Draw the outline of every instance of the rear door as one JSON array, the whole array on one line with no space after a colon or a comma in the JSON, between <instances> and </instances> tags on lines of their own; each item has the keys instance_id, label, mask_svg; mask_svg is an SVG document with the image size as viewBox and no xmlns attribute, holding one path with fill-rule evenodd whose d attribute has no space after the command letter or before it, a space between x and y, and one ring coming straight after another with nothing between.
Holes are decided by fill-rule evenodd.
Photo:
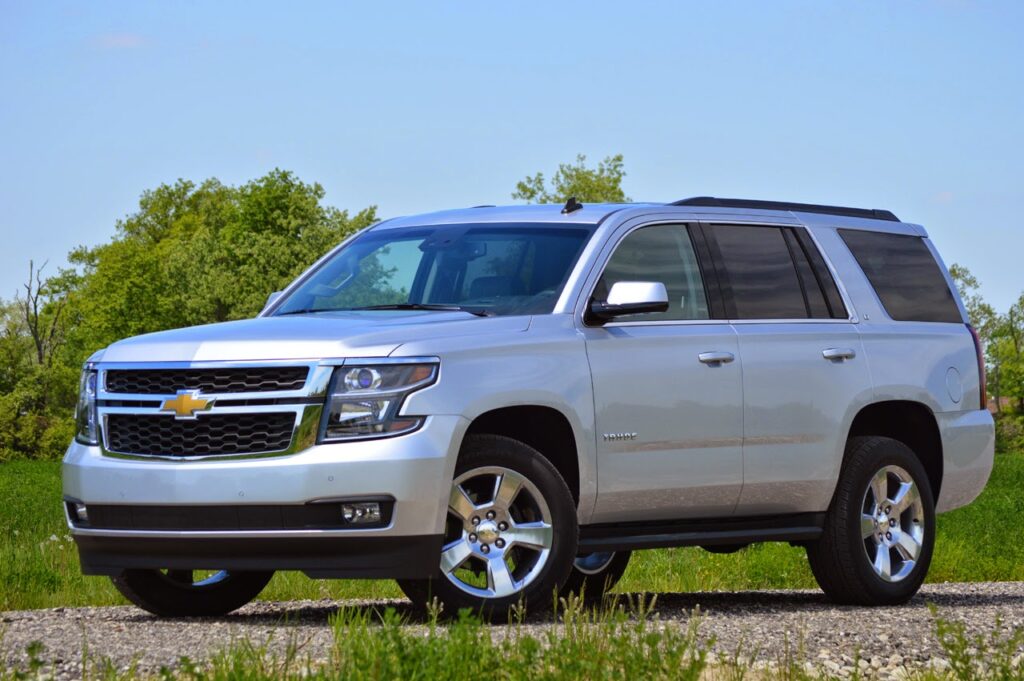
<instances>
[{"instance_id":1,"label":"rear door","mask_svg":"<svg viewBox=\"0 0 1024 681\"><path fill-rule=\"evenodd\" d=\"M735 514L741 516L821 511L828 507L852 414L872 390L860 337L846 309L832 275L805 227L738 224L707 224L703 226L711 247L743 363L744 423L743 457L744 483Z\"/></svg>"},{"instance_id":2,"label":"rear door","mask_svg":"<svg viewBox=\"0 0 1024 681\"><path fill-rule=\"evenodd\" d=\"M601 326L580 320L592 373L597 432L598 496L592 523L729 516L735 508L742 485L742 374L737 335L722 313L714 314L719 301L699 265L697 254L702 244L696 224L627 224L613 239L595 281L589 283L587 300L602 299L617 281L659 281L665 284L671 302L668 312L625 316Z\"/></svg>"}]
</instances>

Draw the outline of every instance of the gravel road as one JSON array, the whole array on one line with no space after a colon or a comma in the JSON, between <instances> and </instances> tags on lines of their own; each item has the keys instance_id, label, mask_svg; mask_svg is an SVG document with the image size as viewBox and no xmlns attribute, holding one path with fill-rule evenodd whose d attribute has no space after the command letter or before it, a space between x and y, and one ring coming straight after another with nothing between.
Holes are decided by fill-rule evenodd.
<instances>
[{"instance_id":1,"label":"gravel road","mask_svg":"<svg viewBox=\"0 0 1024 681\"><path fill-rule=\"evenodd\" d=\"M881 679L902 673L898 670L942 663L928 604L935 604L943 617L964 622L970 632L992 632L998 616L1005 631L1024 626L1024 582L926 585L910 605L876 609L831 606L815 591L780 591L657 595L657 616L668 625L686 626L694 609L699 606L702 616L701 633L716 637L715 652L727 657L742 645L744 650L760 649L762 661L778 660L787 643L793 650L802 640L805 659L836 675L844 675L853 669L855 651L859 649L862 670ZM141 670L156 670L163 665L173 666L183 654L195 660L245 637L255 642L286 642L292 635L314 657L331 643L331 633L327 618L342 604L336 601L256 602L231 615L213 620L160 620L132 607L64 608L0 613L0 657L16 665L24 660L25 647L38 639L46 645L45 660L57 662L58 679L78 677L84 642L92 656L106 656L121 668L135 662ZM408 611L406 601L357 603L366 607L394 606L400 611ZM550 625L550 621L540 619L525 626L539 630Z\"/></svg>"}]
</instances>

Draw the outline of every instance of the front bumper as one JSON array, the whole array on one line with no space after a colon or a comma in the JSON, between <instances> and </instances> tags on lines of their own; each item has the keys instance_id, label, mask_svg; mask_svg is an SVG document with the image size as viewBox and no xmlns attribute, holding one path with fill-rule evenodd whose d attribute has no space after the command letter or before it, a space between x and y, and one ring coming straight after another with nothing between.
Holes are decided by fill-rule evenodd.
<instances>
[{"instance_id":1,"label":"front bumper","mask_svg":"<svg viewBox=\"0 0 1024 681\"><path fill-rule=\"evenodd\" d=\"M258 570L300 570L315 576L395 578L427 576L436 569L444 526L449 488L459 445L468 423L461 416L430 416L419 431L394 438L315 446L293 455L273 458L195 461L127 460L102 455L99 448L72 443L65 457L63 471L64 499L85 504L168 507L211 506L301 506L314 502L385 497L394 500L390 520L385 526L371 529L346 528L340 517L337 528L252 530L234 527L195 530L180 526L172 530L147 528L144 523L125 529L88 528L68 517L85 574L116 574L127 568L173 568Z\"/></svg>"}]
</instances>

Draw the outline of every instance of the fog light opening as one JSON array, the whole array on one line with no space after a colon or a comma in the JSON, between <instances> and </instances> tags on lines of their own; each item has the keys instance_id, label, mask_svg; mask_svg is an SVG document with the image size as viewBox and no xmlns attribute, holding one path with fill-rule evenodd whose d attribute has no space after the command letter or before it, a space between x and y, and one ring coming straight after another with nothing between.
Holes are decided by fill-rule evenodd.
<instances>
[{"instance_id":1,"label":"fog light opening","mask_svg":"<svg viewBox=\"0 0 1024 681\"><path fill-rule=\"evenodd\" d=\"M341 506L343 520L349 524L359 525L364 524L380 524L382 516L379 502L360 502L356 503L346 503Z\"/></svg>"},{"instance_id":2,"label":"fog light opening","mask_svg":"<svg viewBox=\"0 0 1024 681\"><path fill-rule=\"evenodd\" d=\"M87 524L89 521L87 508L84 503L74 503L73 506L75 515L78 521Z\"/></svg>"}]
</instances>

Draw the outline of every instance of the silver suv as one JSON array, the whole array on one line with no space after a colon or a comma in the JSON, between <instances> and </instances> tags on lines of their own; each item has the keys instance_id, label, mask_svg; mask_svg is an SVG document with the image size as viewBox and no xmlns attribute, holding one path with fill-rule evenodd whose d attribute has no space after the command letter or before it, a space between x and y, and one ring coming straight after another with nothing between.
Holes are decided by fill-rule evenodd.
<instances>
[{"instance_id":1,"label":"silver suv","mask_svg":"<svg viewBox=\"0 0 1024 681\"><path fill-rule=\"evenodd\" d=\"M63 462L65 508L85 574L109 575L126 598L157 615L211 615L231 611L254 598L278 569L327 578L395 578L414 603L438 597L449 613L466 606L501 619L513 604L550 605L553 592L600 595L621 577L633 550L684 545L729 553L755 542L780 541L803 546L822 590L838 603L893 604L909 600L925 578L934 546L936 513L966 505L983 490L993 462L994 424L987 410L979 345L946 270L922 227L900 221L889 211L701 197L667 204L482 207L383 221L346 240L270 301L258 318L151 334L117 342L89 359L82 376L77 435Z\"/></svg>"}]
</instances>

